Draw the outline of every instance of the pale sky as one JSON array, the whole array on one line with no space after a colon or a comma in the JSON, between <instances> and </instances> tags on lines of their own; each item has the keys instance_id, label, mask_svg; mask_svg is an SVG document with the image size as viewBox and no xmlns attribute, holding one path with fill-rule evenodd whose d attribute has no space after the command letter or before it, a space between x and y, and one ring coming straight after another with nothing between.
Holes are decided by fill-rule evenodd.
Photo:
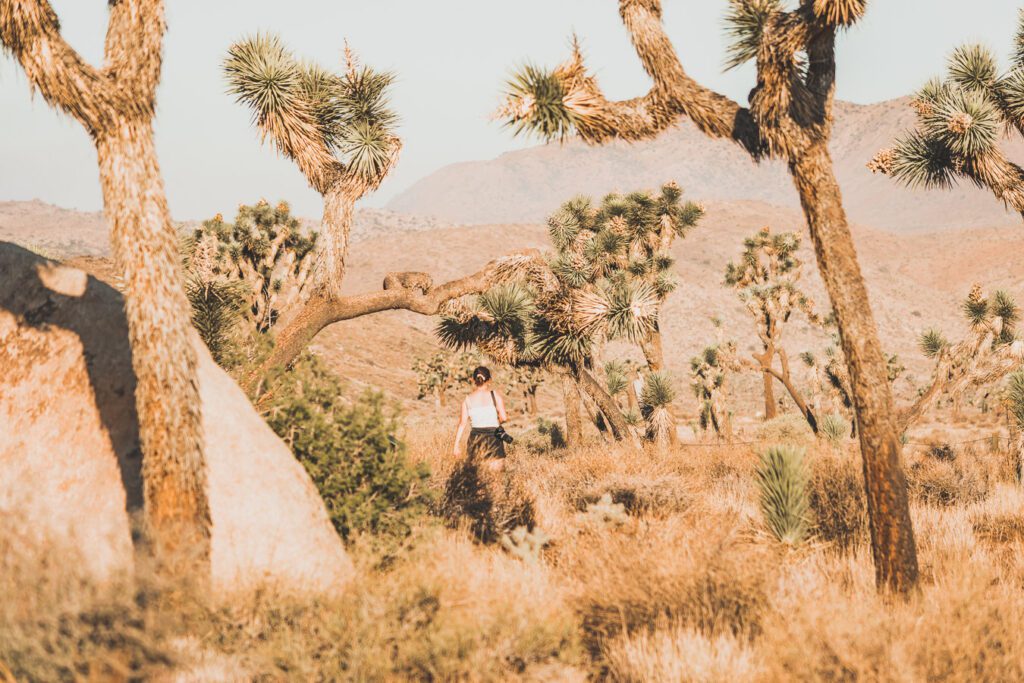
<instances>
[{"instance_id":1,"label":"pale sky","mask_svg":"<svg viewBox=\"0 0 1024 683\"><path fill-rule=\"evenodd\" d=\"M220 64L231 41L258 31L277 32L296 54L338 69L345 37L368 64L398 73L392 102L402 118L403 155L396 170L365 206L380 206L420 178L451 162L490 158L537 142L517 139L489 118L510 68L526 60L553 66L567 55L567 37L575 30L606 93L618 99L643 93L648 83L619 20L616 0L213 0L172 0L169 4L163 80L158 94L157 143L172 212L177 219L201 219L220 212L231 217L239 203L251 203L260 197L289 200L301 216L319 217L321 202L293 165L259 142L246 111L226 94ZM871 103L907 94L941 70L947 53L963 41L985 41L1005 59L1010 49L1020 0L871 0L867 20L839 39L838 96L849 101ZM78 123L49 109L39 96L32 98L20 68L9 56L0 56L0 200L40 199L67 208L98 210L101 204L93 146ZM744 102L754 80L751 67L723 74L725 0L664 0L666 25L685 66L698 80ZM68 40L92 63L100 64L108 3L98 0L53 0Z\"/></svg>"}]
</instances>

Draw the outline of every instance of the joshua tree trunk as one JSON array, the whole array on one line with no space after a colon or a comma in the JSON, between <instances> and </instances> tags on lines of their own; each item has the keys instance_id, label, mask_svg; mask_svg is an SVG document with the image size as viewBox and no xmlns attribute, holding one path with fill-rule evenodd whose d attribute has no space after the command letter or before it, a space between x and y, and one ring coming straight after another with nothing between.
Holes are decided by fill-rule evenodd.
<instances>
[{"instance_id":1,"label":"joshua tree trunk","mask_svg":"<svg viewBox=\"0 0 1024 683\"><path fill-rule=\"evenodd\" d=\"M580 413L580 406L581 398L575 381L567 372L561 379L565 409L566 431L566 444L573 447L582 445L583 431L582 417Z\"/></svg>"},{"instance_id":2,"label":"joshua tree trunk","mask_svg":"<svg viewBox=\"0 0 1024 683\"><path fill-rule=\"evenodd\" d=\"M660 330L656 322L655 327L646 337L641 340L640 345L649 369L652 372L660 372L664 367L664 361L662 341Z\"/></svg>"},{"instance_id":3,"label":"joshua tree trunk","mask_svg":"<svg viewBox=\"0 0 1024 683\"><path fill-rule=\"evenodd\" d=\"M763 390L765 407L764 412L764 419L769 420L774 419L777 415L777 406L774 394L773 377L771 373L771 369L774 356L774 349L768 346L762 354L755 354L754 357L758 362L762 369Z\"/></svg>"},{"instance_id":4,"label":"joshua tree trunk","mask_svg":"<svg viewBox=\"0 0 1024 683\"><path fill-rule=\"evenodd\" d=\"M861 274L826 141L818 140L790 161L790 168L809 226L821 274L835 311L844 353L847 360L862 452L873 553L878 583L905 593L917 584L918 568L905 479L900 462L900 444L887 368L869 303L867 290Z\"/></svg>"},{"instance_id":5,"label":"joshua tree trunk","mask_svg":"<svg viewBox=\"0 0 1024 683\"><path fill-rule=\"evenodd\" d=\"M136 401L143 458L142 471L146 527L163 561L187 561L186 571L199 567L200 580L207 579L210 542L210 514L208 505L201 415L189 308L181 279L176 235L169 215L153 141L152 125L156 87L160 79L164 13L162 0L123 0L111 3L103 69L97 69L86 63L60 36L58 17L46 0L0 0L0 40L24 68L27 78L47 102L79 120L96 145L106 218L110 226L114 257L125 278L127 315L134 370L137 378Z\"/></svg>"},{"instance_id":6,"label":"joshua tree trunk","mask_svg":"<svg viewBox=\"0 0 1024 683\"><path fill-rule=\"evenodd\" d=\"M202 422L189 310L181 279L176 235L170 221L149 121L123 122L114 129L98 134L96 141L105 212L110 224L114 259L125 280L126 304L134 371L137 378L136 401L143 458L142 473L147 524L162 551L185 551L207 562L209 553L210 513L206 496L206 470L202 450Z\"/></svg>"},{"instance_id":7,"label":"joshua tree trunk","mask_svg":"<svg viewBox=\"0 0 1024 683\"><path fill-rule=\"evenodd\" d=\"M597 379L584 368L574 367L571 371L574 378L579 384L581 390L591 398L607 419L613 435L616 440L629 439L632 435L632 430L621 411L616 404L614 400Z\"/></svg>"},{"instance_id":8,"label":"joshua tree trunk","mask_svg":"<svg viewBox=\"0 0 1024 683\"><path fill-rule=\"evenodd\" d=\"M824 282L833 303L847 360L864 464L877 584L898 592L908 592L918 584L918 569L904 476L899 461L900 447L887 371L828 151L836 77L835 40L838 29L855 24L866 11L867 3L838 0L801 0L796 7L772 3L747 3L747 10L758 13L756 31L738 21L733 26L748 44L737 43L736 64L756 58L758 79L747 108L701 85L686 72L662 24L662 0L619 0L620 15L652 86L642 97L610 102L585 67L581 53L575 48L570 59L550 74L565 90L562 106L553 112L585 142L598 145L615 138L628 141L651 140L686 117L707 136L733 140L756 160L772 157L786 160L800 196ZM537 130L554 130L551 106L539 107L535 91L513 93L503 111L510 123Z\"/></svg>"},{"instance_id":9,"label":"joshua tree trunk","mask_svg":"<svg viewBox=\"0 0 1024 683\"><path fill-rule=\"evenodd\" d=\"M361 194L359 189L349 188L343 179L337 179L323 195L322 231L317 242L313 269L307 286L313 297L325 299L329 301L341 299L355 203Z\"/></svg>"}]
</instances>

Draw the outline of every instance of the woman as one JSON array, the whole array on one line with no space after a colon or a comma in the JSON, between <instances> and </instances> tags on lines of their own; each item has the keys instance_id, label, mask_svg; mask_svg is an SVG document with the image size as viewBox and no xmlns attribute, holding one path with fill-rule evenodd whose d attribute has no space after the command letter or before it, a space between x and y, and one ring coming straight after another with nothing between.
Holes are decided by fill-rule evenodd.
<instances>
[{"instance_id":1,"label":"woman","mask_svg":"<svg viewBox=\"0 0 1024 683\"><path fill-rule=\"evenodd\" d=\"M501 467L501 459L505 458L504 444L496 435L497 428L508 419L502 397L493 390L491 383L491 374L488 368L482 366L475 369L472 377L475 389L463 400L461 407L461 416L458 426L453 452L455 456L460 456L462 439L467 423L471 428L467 448L468 460L489 459L494 467Z\"/></svg>"}]
</instances>

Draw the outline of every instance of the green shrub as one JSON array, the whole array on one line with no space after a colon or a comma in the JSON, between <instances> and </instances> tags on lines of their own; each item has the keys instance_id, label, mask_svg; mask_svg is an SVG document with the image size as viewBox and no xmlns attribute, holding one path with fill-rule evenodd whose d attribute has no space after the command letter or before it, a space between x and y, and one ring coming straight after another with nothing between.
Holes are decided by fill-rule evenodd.
<instances>
[{"instance_id":1,"label":"green shrub","mask_svg":"<svg viewBox=\"0 0 1024 683\"><path fill-rule=\"evenodd\" d=\"M809 525L808 514L809 508L808 477L804 462L804 450L793 446L773 446L762 452L760 464L756 471L760 494L760 503L768 529L779 540L785 543L796 544L802 541L807 533Z\"/></svg>"},{"instance_id":2,"label":"green shrub","mask_svg":"<svg viewBox=\"0 0 1024 683\"><path fill-rule=\"evenodd\" d=\"M369 390L348 406L341 402L344 393L341 381L327 369L319 358L308 352L302 356L293 369L276 378L270 388L271 399L267 416L268 424L286 441L312 478L326 504L331 519L341 538L348 539L353 532L368 532L401 537L408 536L413 518L427 512L430 501L426 486L429 473L424 464L413 465L407 460L404 444L394 436L399 428L397 414L388 410L381 394Z\"/></svg>"},{"instance_id":3,"label":"green shrub","mask_svg":"<svg viewBox=\"0 0 1024 683\"><path fill-rule=\"evenodd\" d=\"M834 446L838 445L848 437L850 433L850 425L846 418L840 414L836 413L832 413L822 417L819 427L820 433Z\"/></svg>"}]
</instances>

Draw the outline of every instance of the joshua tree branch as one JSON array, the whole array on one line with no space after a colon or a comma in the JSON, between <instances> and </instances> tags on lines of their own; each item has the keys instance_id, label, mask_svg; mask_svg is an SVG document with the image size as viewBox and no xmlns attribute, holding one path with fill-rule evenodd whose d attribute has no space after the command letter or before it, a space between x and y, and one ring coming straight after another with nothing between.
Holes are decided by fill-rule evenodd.
<instances>
[{"instance_id":1,"label":"joshua tree branch","mask_svg":"<svg viewBox=\"0 0 1024 683\"><path fill-rule=\"evenodd\" d=\"M138 107L142 107L148 116L152 116L155 91L160 76L162 61L162 43L165 30L164 7L163 0L110 0L110 16L105 44L105 64L103 72L110 80L112 87L118 91L128 91L135 94L131 101Z\"/></svg>"},{"instance_id":2,"label":"joshua tree branch","mask_svg":"<svg viewBox=\"0 0 1024 683\"><path fill-rule=\"evenodd\" d=\"M767 372L780 381L787 390L796 405L807 421L813 433L818 434L818 426L817 417L808 405L801 394L793 383L789 367L788 357L784 349L779 348L778 352L782 366L782 373L771 367L766 368Z\"/></svg>"},{"instance_id":3,"label":"joshua tree branch","mask_svg":"<svg viewBox=\"0 0 1024 683\"><path fill-rule=\"evenodd\" d=\"M112 88L105 76L83 60L80 55L61 37L59 19L47 0L0 0L0 41L21 65L30 83L49 104L62 110L79 121L93 138L112 122L113 114L124 100L123 96Z\"/></svg>"},{"instance_id":4,"label":"joshua tree branch","mask_svg":"<svg viewBox=\"0 0 1024 683\"><path fill-rule=\"evenodd\" d=\"M505 279L512 262L537 258L539 254L533 249L494 260L476 273L425 289L410 287L392 288L334 299L323 296L315 296L308 301L287 327L278 334L274 349L266 361L245 379L245 388L252 393L258 390L260 382L276 369L289 367L317 334L330 324L388 310L407 310L423 315L437 315L446 303L470 294L481 293Z\"/></svg>"},{"instance_id":5,"label":"joshua tree branch","mask_svg":"<svg viewBox=\"0 0 1024 683\"><path fill-rule=\"evenodd\" d=\"M644 97L628 101L606 103L611 111L621 117L628 114L633 125L617 128L615 135L635 139L650 138L675 125L681 116L687 117L703 132L711 137L732 139L757 158L761 153L760 135L749 111L727 97L701 85L685 72L670 40L663 29L661 0L619 0L620 14L641 63L654 82L652 90Z\"/></svg>"}]
</instances>

